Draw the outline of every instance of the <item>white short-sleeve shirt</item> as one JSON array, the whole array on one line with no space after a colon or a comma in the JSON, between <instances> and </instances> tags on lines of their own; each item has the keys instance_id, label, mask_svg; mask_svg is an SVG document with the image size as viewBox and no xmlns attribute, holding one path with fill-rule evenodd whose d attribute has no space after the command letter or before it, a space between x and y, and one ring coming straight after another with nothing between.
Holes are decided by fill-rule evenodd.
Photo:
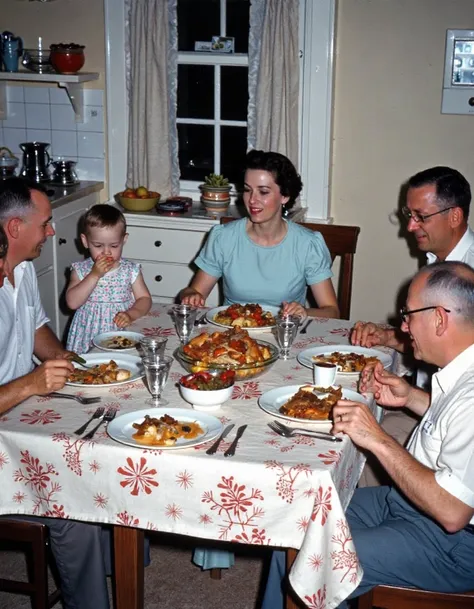
<instances>
[{"instance_id":1,"label":"white short-sleeve shirt","mask_svg":"<svg viewBox=\"0 0 474 609\"><path fill-rule=\"evenodd\" d=\"M49 321L42 306L38 286L35 270L32 262L22 262L14 270L14 276L15 288L6 277L0 292L0 385L7 383L30 372L34 366L32 358L34 347L35 331Z\"/></svg>"},{"instance_id":2,"label":"white short-sleeve shirt","mask_svg":"<svg viewBox=\"0 0 474 609\"><path fill-rule=\"evenodd\" d=\"M432 378L431 404L413 434L407 447L410 453L420 462L434 471L436 481L441 487L467 505L474 508L474 345L472 345L443 368L434 374ZM470 522L474 523L474 517Z\"/></svg>"}]
</instances>

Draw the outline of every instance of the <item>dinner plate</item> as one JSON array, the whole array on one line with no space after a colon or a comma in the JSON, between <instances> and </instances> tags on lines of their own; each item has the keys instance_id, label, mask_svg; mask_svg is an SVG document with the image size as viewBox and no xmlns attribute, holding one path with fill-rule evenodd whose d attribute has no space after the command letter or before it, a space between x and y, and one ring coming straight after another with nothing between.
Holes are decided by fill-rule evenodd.
<instances>
[{"instance_id":1,"label":"dinner plate","mask_svg":"<svg viewBox=\"0 0 474 609\"><path fill-rule=\"evenodd\" d=\"M141 333L129 331L111 331L102 333L94 337L92 343L98 348L104 351L108 351L116 353L136 353L136 346L119 349L107 346L108 341L117 337L123 337L134 341L137 343L145 336Z\"/></svg>"},{"instance_id":2,"label":"dinner plate","mask_svg":"<svg viewBox=\"0 0 474 609\"><path fill-rule=\"evenodd\" d=\"M210 441L218 436L222 431L223 426L219 419L206 413L193 411L189 409L169 407L162 407L160 408L152 408L130 412L119 416L109 423L107 428L107 432L110 437L118 442L134 447L145 449L174 450L187 448L199 445ZM166 414L179 421L190 422L197 422L205 432L198 437L191 439L181 438L177 440L176 444L172 446L157 446L141 444L132 438L133 434L137 431L133 428L133 423L141 423L146 414L157 419Z\"/></svg>"},{"instance_id":3,"label":"dinner plate","mask_svg":"<svg viewBox=\"0 0 474 609\"><path fill-rule=\"evenodd\" d=\"M126 380L105 384L95 384L91 385L82 383L67 381L66 385L74 386L83 388L88 387L92 387L95 389L106 388L114 386L121 385L138 380L144 376L143 367L140 357L118 352L112 356L110 353L89 353L80 356L86 361L86 366L92 366L105 363L109 363L112 360L116 362L119 368L130 370L132 376ZM79 365L74 366L79 370L86 370Z\"/></svg>"},{"instance_id":4,"label":"dinner plate","mask_svg":"<svg viewBox=\"0 0 474 609\"><path fill-rule=\"evenodd\" d=\"M226 310L231 305L225 305L223 306L216 307L207 311L206 316L207 321L217 326L225 328L233 328L234 326L222 324L214 320L215 315L222 311ZM270 312L274 317L278 316L280 311L280 307L270 306L272 305L266 305L259 303L254 304L260 304L264 312ZM242 328L249 332L249 333L266 331L270 331L276 326L270 325L266 326L251 328L253 327L248 327Z\"/></svg>"},{"instance_id":5,"label":"dinner plate","mask_svg":"<svg viewBox=\"0 0 474 609\"><path fill-rule=\"evenodd\" d=\"M349 345L325 345L306 349L300 352L297 356L299 363L308 368L312 369L314 363L313 356L329 355L335 352L346 353L354 353L363 355L367 357L377 357L382 363L385 368L389 368L392 363L392 356L376 349ZM346 378L354 378L359 376L361 372L338 372L337 375Z\"/></svg>"},{"instance_id":6,"label":"dinner plate","mask_svg":"<svg viewBox=\"0 0 474 609\"><path fill-rule=\"evenodd\" d=\"M298 423L302 426L307 427L312 430L329 431L333 424L332 420L315 421L311 420L292 417L280 413L279 409L302 387L307 385L293 385L280 387L272 389L262 394L258 401L260 408L272 416ZM367 404L367 400L360 394L351 390L343 388L342 393L343 398L355 401L363 402Z\"/></svg>"}]
</instances>

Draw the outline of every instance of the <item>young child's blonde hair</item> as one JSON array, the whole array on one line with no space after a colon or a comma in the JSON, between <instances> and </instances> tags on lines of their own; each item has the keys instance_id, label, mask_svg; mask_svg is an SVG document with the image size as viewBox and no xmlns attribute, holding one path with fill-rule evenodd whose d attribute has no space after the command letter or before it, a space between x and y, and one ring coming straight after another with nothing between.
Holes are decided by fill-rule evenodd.
<instances>
[{"instance_id":1,"label":"young child's blonde hair","mask_svg":"<svg viewBox=\"0 0 474 609\"><path fill-rule=\"evenodd\" d=\"M87 236L90 228L101 227L99 228L110 227L114 227L119 224L123 224L123 234L126 234L126 221L122 212L117 208L108 204L96 204L89 209L83 217L82 222L82 232Z\"/></svg>"}]
</instances>

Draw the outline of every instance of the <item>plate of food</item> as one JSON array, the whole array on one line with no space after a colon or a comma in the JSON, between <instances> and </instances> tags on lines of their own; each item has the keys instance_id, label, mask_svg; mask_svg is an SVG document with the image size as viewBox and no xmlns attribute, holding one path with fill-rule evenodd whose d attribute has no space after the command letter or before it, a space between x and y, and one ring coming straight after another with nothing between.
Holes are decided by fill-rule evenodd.
<instances>
[{"instance_id":1,"label":"plate of food","mask_svg":"<svg viewBox=\"0 0 474 609\"><path fill-rule=\"evenodd\" d=\"M104 351L136 352L136 348L140 340L145 336L142 334L137 332L127 331L112 331L108 332L105 332L98 335L93 338L93 345Z\"/></svg>"},{"instance_id":2,"label":"plate of food","mask_svg":"<svg viewBox=\"0 0 474 609\"><path fill-rule=\"evenodd\" d=\"M261 331L270 331L275 325L275 317L280 313L280 308L275 306L255 304L231 304L233 305L217 307L209 310L206 314L206 319L211 323L215 325L227 328L241 327L250 332Z\"/></svg>"},{"instance_id":3,"label":"plate of food","mask_svg":"<svg viewBox=\"0 0 474 609\"><path fill-rule=\"evenodd\" d=\"M190 448L205 443L214 439L222 432L223 425L217 418L209 414L182 408L152 408L126 413L115 418L107 427L107 432L110 437L120 443L139 448L156 448L165 450Z\"/></svg>"},{"instance_id":4,"label":"plate of food","mask_svg":"<svg viewBox=\"0 0 474 609\"><path fill-rule=\"evenodd\" d=\"M272 389L262 394L258 401L260 408L272 416L305 425L310 425L310 429L325 431L329 431L333 423L331 417L332 409L339 399L347 399L362 402L367 404L367 400L360 394L354 391L334 386L327 388L322 388L308 385L292 385Z\"/></svg>"},{"instance_id":5,"label":"plate of food","mask_svg":"<svg viewBox=\"0 0 474 609\"><path fill-rule=\"evenodd\" d=\"M120 385L138 380L144 376L143 367L140 357L127 354L118 354L112 358L108 354L102 353L90 353L80 356L85 362L87 369L79 365L75 364L75 370L68 378L66 385L82 387L92 385L96 388L100 386L108 387L113 386Z\"/></svg>"},{"instance_id":6,"label":"plate of food","mask_svg":"<svg viewBox=\"0 0 474 609\"><path fill-rule=\"evenodd\" d=\"M392 363L392 356L377 349L360 347L349 345L324 345L307 349L300 352L297 356L297 360L304 366L312 369L315 362L336 364L341 368L338 374L344 377L357 377L366 364L374 363L378 360L383 364L384 368L389 368Z\"/></svg>"}]
</instances>

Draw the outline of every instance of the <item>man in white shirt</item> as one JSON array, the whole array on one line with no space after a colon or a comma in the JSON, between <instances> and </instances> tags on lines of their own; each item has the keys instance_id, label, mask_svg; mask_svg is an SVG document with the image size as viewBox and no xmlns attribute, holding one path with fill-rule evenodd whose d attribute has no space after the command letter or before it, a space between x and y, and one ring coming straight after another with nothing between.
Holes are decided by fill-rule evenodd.
<instances>
[{"instance_id":1,"label":"man in white shirt","mask_svg":"<svg viewBox=\"0 0 474 609\"><path fill-rule=\"evenodd\" d=\"M10 178L0 182L0 224L7 238L6 254L0 266L0 278L6 275L3 284L0 280L0 412L4 412L33 395L44 395L63 387L68 375L73 369L71 362L67 360L68 353L47 325L48 319L41 304L35 271L31 260L39 256L43 245L53 234L51 205L42 187L30 184L19 178ZM60 575L62 595L65 609L109 609L109 605L102 542L103 533L100 526L53 518L40 518L49 527L51 546ZM32 358L33 354L43 363L35 368Z\"/></svg>"},{"instance_id":2,"label":"man in white shirt","mask_svg":"<svg viewBox=\"0 0 474 609\"><path fill-rule=\"evenodd\" d=\"M407 181L406 206L402 208L402 212L408 223L407 230L415 237L419 251L426 252L427 265L442 261L462 261L474 268L474 232L467 226L471 199L471 191L468 181L457 171L447 167L434 167L416 174ZM402 333L395 329L391 329L372 323L356 322L351 335L352 344L367 347L382 345L391 347L401 352L411 353L410 343ZM417 416L402 410L400 411L386 411L382 425L387 432L404 445L419 420ZM371 459L369 458L358 486L371 486L384 482L384 471ZM432 367L421 365L416 374L417 386L428 388L433 371Z\"/></svg>"},{"instance_id":3,"label":"man in white shirt","mask_svg":"<svg viewBox=\"0 0 474 609\"><path fill-rule=\"evenodd\" d=\"M474 429L472 423L474 412L474 270L464 263L444 261L421 270L412 281L403 315L402 330L410 336L415 358L433 364L441 369L432 377L432 395L383 369L381 364L363 373L361 391L372 391L381 404L397 408L407 407L422 418L406 449L382 429L367 405L352 401L340 400L333 410L333 433L346 433L358 447L372 453L387 471L395 485L356 489L346 514L364 577L351 597L357 597L380 584L411 587L444 592L460 592L474 589ZM263 608L280 608L279 578L284 560L284 552L275 551Z\"/></svg>"}]
</instances>

